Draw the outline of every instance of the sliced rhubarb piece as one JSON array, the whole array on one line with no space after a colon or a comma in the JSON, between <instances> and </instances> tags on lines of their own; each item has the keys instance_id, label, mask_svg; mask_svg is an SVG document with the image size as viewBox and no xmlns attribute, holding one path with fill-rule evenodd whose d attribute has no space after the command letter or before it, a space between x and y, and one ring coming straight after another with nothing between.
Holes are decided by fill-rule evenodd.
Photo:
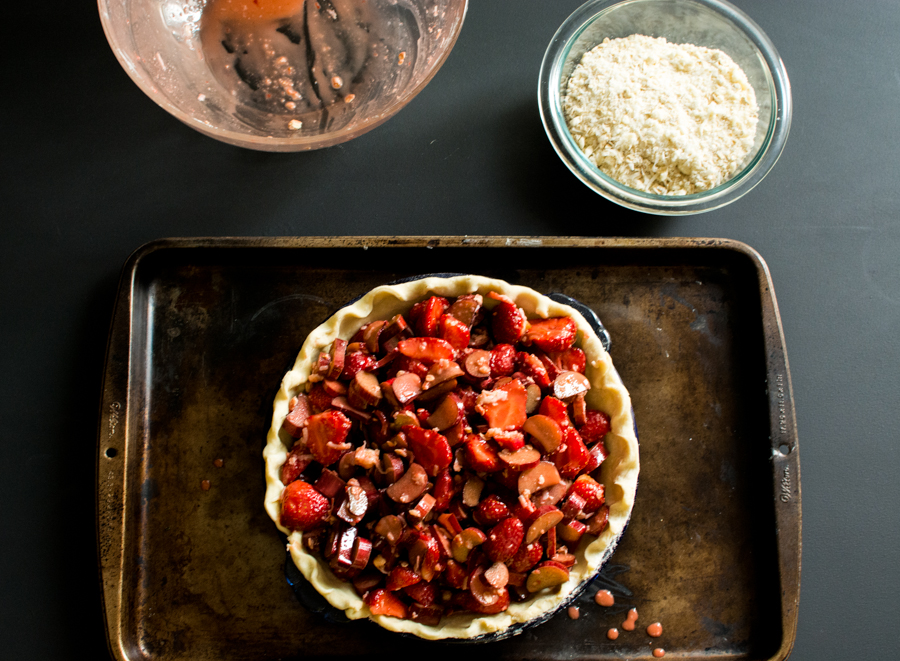
<instances>
[{"instance_id":1,"label":"sliced rhubarb piece","mask_svg":"<svg viewBox=\"0 0 900 661\"><path fill-rule=\"evenodd\" d=\"M609 455L609 453L605 445L601 440L589 448L590 458L587 464L582 470L585 473L592 473L598 469Z\"/></svg>"},{"instance_id":2,"label":"sliced rhubarb piece","mask_svg":"<svg viewBox=\"0 0 900 661\"><path fill-rule=\"evenodd\" d=\"M530 416L537 413L543 396L541 388L535 383L527 383L526 388L527 397L526 404L526 414Z\"/></svg>"},{"instance_id":3,"label":"sliced rhubarb piece","mask_svg":"<svg viewBox=\"0 0 900 661\"><path fill-rule=\"evenodd\" d=\"M388 487L386 491L388 497L396 502L407 504L412 502L423 494L429 486L428 475L424 468L419 463L412 463L407 470L398 481Z\"/></svg>"},{"instance_id":4,"label":"sliced rhubarb piece","mask_svg":"<svg viewBox=\"0 0 900 661\"><path fill-rule=\"evenodd\" d=\"M378 354L380 347L379 338L380 334L387 325L386 320L376 320L362 327L353 338L364 343L367 349L370 354Z\"/></svg>"},{"instance_id":5,"label":"sliced rhubarb piece","mask_svg":"<svg viewBox=\"0 0 900 661\"><path fill-rule=\"evenodd\" d=\"M524 470L537 464L541 458L541 453L536 449L528 444L516 451L502 450L498 453L499 457L507 466L516 471Z\"/></svg>"},{"instance_id":6,"label":"sliced rhubarb piece","mask_svg":"<svg viewBox=\"0 0 900 661\"><path fill-rule=\"evenodd\" d=\"M581 429L587 420L587 406L584 392L577 394L571 404L572 420L574 421L576 428Z\"/></svg>"},{"instance_id":7,"label":"sliced rhubarb piece","mask_svg":"<svg viewBox=\"0 0 900 661\"><path fill-rule=\"evenodd\" d=\"M463 504L469 507L476 507L480 500L485 483L480 477L474 475L470 475L463 486L462 495L462 500Z\"/></svg>"},{"instance_id":8,"label":"sliced rhubarb piece","mask_svg":"<svg viewBox=\"0 0 900 661\"><path fill-rule=\"evenodd\" d=\"M444 613L444 608L438 605L432 604L427 606L417 603L412 603L408 609L408 618L413 621L426 626L435 626L439 625Z\"/></svg>"},{"instance_id":9,"label":"sliced rhubarb piece","mask_svg":"<svg viewBox=\"0 0 900 661\"><path fill-rule=\"evenodd\" d=\"M540 564L533 570L529 574L526 583L526 589L531 593L535 593L545 589L555 587L567 581L569 577L569 572L567 568L556 562L548 560Z\"/></svg>"},{"instance_id":10,"label":"sliced rhubarb piece","mask_svg":"<svg viewBox=\"0 0 900 661\"><path fill-rule=\"evenodd\" d=\"M509 583L509 571L507 565L501 562L496 562L485 570L483 576L485 581L494 588L503 588Z\"/></svg>"},{"instance_id":11,"label":"sliced rhubarb piece","mask_svg":"<svg viewBox=\"0 0 900 661\"><path fill-rule=\"evenodd\" d=\"M569 317L556 317L544 319L530 320L528 329L522 338L522 343L526 345L533 345L544 352L557 351L562 351L572 346L576 338L577 332L577 327L573 319Z\"/></svg>"},{"instance_id":12,"label":"sliced rhubarb piece","mask_svg":"<svg viewBox=\"0 0 900 661\"><path fill-rule=\"evenodd\" d=\"M484 607L492 608L497 604L503 601L503 594L505 590L505 586L508 581L508 570L506 573L505 580L502 585L495 585L487 579L486 573L490 570L483 567L478 567L470 574L469 583L469 589L470 593L479 604ZM495 565L501 565L504 563L495 563Z\"/></svg>"},{"instance_id":13,"label":"sliced rhubarb piece","mask_svg":"<svg viewBox=\"0 0 900 661\"><path fill-rule=\"evenodd\" d=\"M546 461L540 461L538 464L521 472L518 479L517 485L519 494L528 498L540 491L559 484L561 478L557 469L553 463Z\"/></svg>"},{"instance_id":14,"label":"sliced rhubarb piece","mask_svg":"<svg viewBox=\"0 0 900 661\"><path fill-rule=\"evenodd\" d=\"M282 497L280 521L283 526L291 530L308 531L320 527L326 522L331 510L331 502L311 485L301 480L295 480L285 487Z\"/></svg>"},{"instance_id":15,"label":"sliced rhubarb piece","mask_svg":"<svg viewBox=\"0 0 900 661\"><path fill-rule=\"evenodd\" d=\"M536 541L543 535L560 523L564 517L562 512L559 508L549 505L540 508L536 511L526 533L524 538L526 543L531 543Z\"/></svg>"},{"instance_id":16,"label":"sliced rhubarb piece","mask_svg":"<svg viewBox=\"0 0 900 661\"><path fill-rule=\"evenodd\" d=\"M376 375L371 372L365 371L358 371L353 377L348 389L348 398L351 404L359 408L364 408L368 406L376 406L382 399L382 391L381 386Z\"/></svg>"},{"instance_id":17,"label":"sliced rhubarb piece","mask_svg":"<svg viewBox=\"0 0 900 661\"><path fill-rule=\"evenodd\" d=\"M437 542L431 535L426 532L421 532L411 529L414 533L414 540L410 546L408 551L410 566L415 571L426 581L430 581L438 574L438 566L440 558L440 550Z\"/></svg>"},{"instance_id":18,"label":"sliced rhubarb piece","mask_svg":"<svg viewBox=\"0 0 900 661\"><path fill-rule=\"evenodd\" d=\"M281 469L280 475L282 483L287 485L299 478L302 473L314 459L313 455L305 451L305 446L298 443L289 452Z\"/></svg>"},{"instance_id":19,"label":"sliced rhubarb piece","mask_svg":"<svg viewBox=\"0 0 900 661\"><path fill-rule=\"evenodd\" d=\"M465 412L461 399L454 393L450 391L441 401L426 421L427 426L438 430L442 432L462 421L465 416Z\"/></svg>"},{"instance_id":20,"label":"sliced rhubarb piece","mask_svg":"<svg viewBox=\"0 0 900 661\"><path fill-rule=\"evenodd\" d=\"M378 338L381 353L390 353L396 349L401 341L413 337L413 331L408 325L404 317L398 314L393 317L384 327L381 331Z\"/></svg>"},{"instance_id":21,"label":"sliced rhubarb piece","mask_svg":"<svg viewBox=\"0 0 900 661\"><path fill-rule=\"evenodd\" d=\"M483 296L477 294L466 294L459 297L452 303L445 313L451 315L465 324L468 328L472 328L478 319L483 305Z\"/></svg>"},{"instance_id":22,"label":"sliced rhubarb piece","mask_svg":"<svg viewBox=\"0 0 900 661\"><path fill-rule=\"evenodd\" d=\"M559 374L553 382L553 393L555 397L561 400L568 401L574 398L579 394L587 392L591 386L590 382L586 376L580 373L572 371L564 371Z\"/></svg>"},{"instance_id":23,"label":"sliced rhubarb piece","mask_svg":"<svg viewBox=\"0 0 900 661\"><path fill-rule=\"evenodd\" d=\"M428 493L424 493L417 504L407 512L407 516L411 524L415 525L423 521L426 517L433 509L436 501L434 497Z\"/></svg>"},{"instance_id":24,"label":"sliced rhubarb piece","mask_svg":"<svg viewBox=\"0 0 900 661\"><path fill-rule=\"evenodd\" d=\"M463 360L462 366L467 376L473 379L481 380L491 376L491 352L481 349L474 349Z\"/></svg>"},{"instance_id":25,"label":"sliced rhubarb piece","mask_svg":"<svg viewBox=\"0 0 900 661\"><path fill-rule=\"evenodd\" d=\"M405 469L402 459L393 453L386 452L381 454L380 463L376 468L374 475L376 480L383 486L388 486L396 482L402 475Z\"/></svg>"},{"instance_id":26,"label":"sliced rhubarb piece","mask_svg":"<svg viewBox=\"0 0 900 661\"><path fill-rule=\"evenodd\" d=\"M284 420L283 427L286 432L295 438L300 438L309 418L311 414L309 400L305 394L301 394L296 397L289 413Z\"/></svg>"},{"instance_id":27,"label":"sliced rhubarb piece","mask_svg":"<svg viewBox=\"0 0 900 661\"><path fill-rule=\"evenodd\" d=\"M555 505L564 498L567 493L570 483L566 480L561 480L559 484L554 485L535 494L533 498L534 507L539 508L545 505Z\"/></svg>"},{"instance_id":28,"label":"sliced rhubarb piece","mask_svg":"<svg viewBox=\"0 0 900 661\"><path fill-rule=\"evenodd\" d=\"M307 446L318 462L324 466L328 466L338 461L343 454L352 447L346 441L352 422L342 413L332 409L310 417L308 423L308 437Z\"/></svg>"},{"instance_id":29,"label":"sliced rhubarb piece","mask_svg":"<svg viewBox=\"0 0 900 661\"><path fill-rule=\"evenodd\" d=\"M334 380L339 378L344 369L346 352L346 348L349 343L345 340L340 338L336 338L333 343L331 351L331 360L326 378Z\"/></svg>"},{"instance_id":30,"label":"sliced rhubarb piece","mask_svg":"<svg viewBox=\"0 0 900 661\"><path fill-rule=\"evenodd\" d=\"M414 400L422 391L422 385L421 378L416 374L409 371L399 375L390 381L390 385L391 391L397 403L402 406ZM382 390L384 391L384 384L382 384Z\"/></svg>"},{"instance_id":31,"label":"sliced rhubarb piece","mask_svg":"<svg viewBox=\"0 0 900 661\"><path fill-rule=\"evenodd\" d=\"M484 543L488 539L483 531L478 528L471 527L465 529L454 536L451 542L451 549L452 557L458 562L463 563L467 561L470 553L474 548Z\"/></svg>"},{"instance_id":32,"label":"sliced rhubarb piece","mask_svg":"<svg viewBox=\"0 0 900 661\"><path fill-rule=\"evenodd\" d=\"M547 415L538 414L529 417L523 425L523 431L531 435L536 445L541 449L544 454L551 454L557 451L562 439L562 430L559 424L554 419Z\"/></svg>"},{"instance_id":33,"label":"sliced rhubarb piece","mask_svg":"<svg viewBox=\"0 0 900 661\"><path fill-rule=\"evenodd\" d=\"M423 390L430 391L447 382L454 381L459 377L464 376L465 372L457 362L441 360L431 365L423 378Z\"/></svg>"},{"instance_id":34,"label":"sliced rhubarb piece","mask_svg":"<svg viewBox=\"0 0 900 661\"><path fill-rule=\"evenodd\" d=\"M406 527L403 519L397 515L390 514L383 517L377 522L374 529L376 533L382 536L391 546L395 545L399 542Z\"/></svg>"},{"instance_id":35,"label":"sliced rhubarb piece","mask_svg":"<svg viewBox=\"0 0 900 661\"><path fill-rule=\"evenodd\" d=\"M595 515L585 521L587 528L587 533L594 535L599 535L608 527L609 511L609 505L604 504Z\"/></svg>"},{"instance_id":36,"label":"sliced rhubarb piece","mask_svg":"<svg viewBox=\"0 0 900 661\"><path fill-rule=\"evenodd\" d=\"M588 528L583 522L575 519L567 519L560 523L557 529L558 537L574 548L579 542L581 538Z\"/></svg>"}]
</instances>

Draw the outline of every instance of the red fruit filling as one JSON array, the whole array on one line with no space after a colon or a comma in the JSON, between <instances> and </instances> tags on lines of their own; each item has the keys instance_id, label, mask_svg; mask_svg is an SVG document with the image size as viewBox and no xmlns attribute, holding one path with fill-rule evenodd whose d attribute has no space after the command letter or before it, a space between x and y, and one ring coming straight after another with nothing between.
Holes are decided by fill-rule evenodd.
<instances>
[{"instance_id":1,"label":"red fruit filling","mask_svg":"<svg viewBox=\"0 0 900 661\"><path fill-rule=\"evenodd\" d=\"M444 616L461 610L490 615L566 580L583 535L599 535L608 524L608 510L597 470L607 454L602 439L609 430L609 415L586 407L585 353L574 345L578 330L570 317L529 320L510 298L492 292L493 308L488 310L476 293L450 300L434 296L412 306L407 316L367 324L348 342L340 340L318 358L307 392L294 397L283 428L296 440L283 466L282 525L303 532L305 548L322 559L338 577L351 583L373 613L437 625Z\"/></svg>"}]
</instances>

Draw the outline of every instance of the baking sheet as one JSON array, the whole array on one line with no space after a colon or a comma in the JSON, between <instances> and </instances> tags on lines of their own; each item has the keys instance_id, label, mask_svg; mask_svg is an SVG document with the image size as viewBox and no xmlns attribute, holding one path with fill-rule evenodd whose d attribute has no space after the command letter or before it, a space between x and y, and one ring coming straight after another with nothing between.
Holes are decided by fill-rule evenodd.
<instances>
[{"instance_id":1,"label":"baking sheet","mask_svg":"<svg viewBox=\"0 0 900 661\"><path fill-rule=\"evenodd\" d=\"M763 260L745 244L717 239L620 240L517 237L346 237L311 239L190 239L157 241L138 250L125 265L110 334L98 436L98 543L105 612L112 655L119 659L272 659L427 654L449 645L397 637L367 622L333 624L302 608L285 580L283 540L262 507L264 490L262 452L275 392L307 333L342 304L380 284L421 273L464 270L574 297L595 310L611 335L613 360L632 396L641 444L641 477L631 524L596 587L611 587L618 597L614 608L596 606L591 588L579 599L580 617L575 621L562 614L514 639L453 651L491 659L649 658L654 647L666 649L666 658L784 659L794 642L799 594L801 516L799 460L788 365L772 284ZM611 641L605 635L633 605L640 614L637 629ZM658 620L665 627L662 638L650 639L645 626Z\"/></svg>"}]
</instances>

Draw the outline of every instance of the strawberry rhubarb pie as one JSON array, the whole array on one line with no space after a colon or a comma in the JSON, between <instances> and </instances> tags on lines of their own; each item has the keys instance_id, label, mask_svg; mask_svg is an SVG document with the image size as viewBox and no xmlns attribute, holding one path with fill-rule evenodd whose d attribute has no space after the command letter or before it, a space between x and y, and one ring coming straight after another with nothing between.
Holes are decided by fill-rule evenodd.
<instances>
[{"instance_id":1,"label":"strawberry rhubarb pie","mask_svg":"<svg viewBox=\"0 0 900 661\"><path fill-rule=\"evenodd\" d=\"M268 513L285 534L293 561L316 590L351 619L369 618L388 629L432 639L511 635L559 610L595 574L610 555L630 516L639 473L638 450L629 396L595 332L577 311L527 288L476 276L430 278L376 288L310 333L277 395L265 452Z\"/></svg>"}]
</instances>

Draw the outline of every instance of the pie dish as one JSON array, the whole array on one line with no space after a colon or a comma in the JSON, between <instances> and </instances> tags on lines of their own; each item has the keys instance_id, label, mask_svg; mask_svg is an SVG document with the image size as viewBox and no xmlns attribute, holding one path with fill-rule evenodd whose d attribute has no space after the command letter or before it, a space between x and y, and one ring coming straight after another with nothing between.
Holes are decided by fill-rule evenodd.
<instances>
[{"instance_id":1,"label":"pie dish","mask_svg":"<svg viewBox=\"0 0 900 661\"><path fill-rule=\"evenodd\" d=\"M351 619L369 618L388 630L410 634L427 639L495 639L518 633L528 627L543 621L570 601L595 575L610 556L629 519L634 502L639 470L638 446L630 398L601 341L587 320L576 310L528 288L469 274L450 277L426 277L402 283L378 287L340 310L309 334L292 368L285 376L274 401L272 422L264 452L266 483L265 509L287 539L288 552L304 577L330 604ZM607 413L610 427L603 439L608 455L595 474L604 488L609 522L598 536L586 535L577 548L565 582L540 591L498 613L455 612L432 624L374 613L351 583L336 576L322 559L310 552L304 542L304 533L282 524L282 497L286 488L281 473L295 439L283 428L292 403L316 378L317 361L338 339L348 341L366 324L408 313L413 305L434 296L452 298L479 293L486 310L499 304L498 298L505 298L521 309L529 320L570 317L577 331L575 343L586 355L585 375L591 386L583 395L587 407Z\"/></svg>"}]
</instances>

